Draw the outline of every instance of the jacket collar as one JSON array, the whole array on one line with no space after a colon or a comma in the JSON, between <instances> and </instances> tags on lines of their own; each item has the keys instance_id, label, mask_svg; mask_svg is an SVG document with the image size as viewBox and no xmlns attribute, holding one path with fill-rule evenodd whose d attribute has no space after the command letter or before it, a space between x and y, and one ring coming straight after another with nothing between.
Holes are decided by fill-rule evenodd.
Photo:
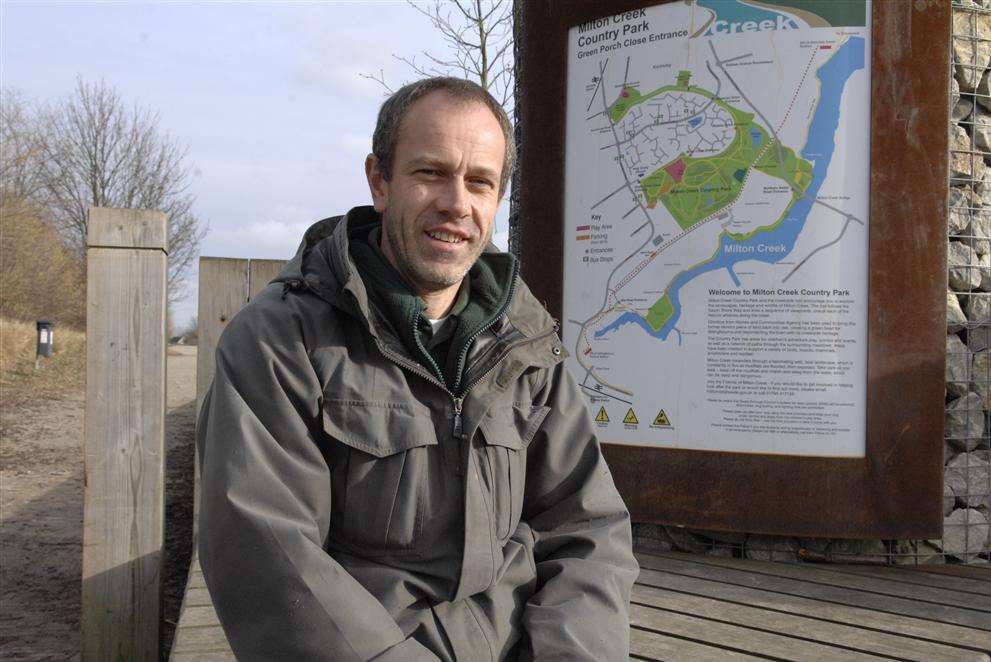
<instances>
[{"instance_id":1,"label":"jacket collar","mask_svg":"<svg viewBox=\"0 0 991 662\"><path fill-rule=\"evenodd\" d=\"M349 238L354 234L370 230L371 226L381 222L380 215L370 206L360 206L349 210L345 215L325 218L313 224L305 233L296 254L272 282L303 281L306 287L332 304L367 321L372 334L377 336L366 288L349 253ZM519 278L511 301L504 317L494 330L500 334L508 325L526 337L541 336L556 329L556 323ZM485 252L498 252L497 248L490 244Z\"/></svg>"}]
</instances>

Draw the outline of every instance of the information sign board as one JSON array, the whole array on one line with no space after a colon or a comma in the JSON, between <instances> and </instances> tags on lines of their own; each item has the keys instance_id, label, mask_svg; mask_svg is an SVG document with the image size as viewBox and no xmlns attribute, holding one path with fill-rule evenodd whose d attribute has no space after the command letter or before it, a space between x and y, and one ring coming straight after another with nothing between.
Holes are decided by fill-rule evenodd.
<instances>
[{"instance_id":1,"label":"information sign board","mask_svg":"<svg viewBox=\"0 0 991 662\"><path fill-rule=\"evenodd\" d=\"M570 366L588 395L604 438L613 442L649 446L802 455L864 457L866 433L867 290L870 151L870 33L867 1L835 4L815 12L785 3L702 0L652 6L594 19L568 29L565 159L563 339L572 352Z\"/></svg>"},{"instance_id":2,"label":"information sign board","mask_svg":"<svg viewBox=\"0 0 991 662\"><path fill-rule=\"evenodd\" d=\"M517 15L517 113L522 146L518 183L523 276L560 321L570 368L586 394L615 479L636 520L711 529L812 536L896 538L937 537L941 530L942 445L950 11L948 3L853 0L519 0Z\"/></svg>"}]
</instances>

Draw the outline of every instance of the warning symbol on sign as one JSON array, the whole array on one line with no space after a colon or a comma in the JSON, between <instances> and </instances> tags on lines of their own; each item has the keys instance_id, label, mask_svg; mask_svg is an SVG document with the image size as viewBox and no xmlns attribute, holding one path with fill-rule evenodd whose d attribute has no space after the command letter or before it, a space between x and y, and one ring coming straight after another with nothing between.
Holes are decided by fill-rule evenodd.
<instances>
[{"instance_id":1,"label":"warning symbol on sign","mask_svg":"<svg viewBox=\"0 0 991 662\"><path fill-rule=\"evenodd\" d=\"M659 410L659 411L652 424L652 426L658 426L671 427L670 421L668 417L663 409Z\"/></svg>"},{"instance_id":2,"label":"warning symbol on sign","mask_svg":"<svg viewBox=\"0 0 991 662\"><path fill-rule=\"evenodd\" d=\"M638 424L638 420L632 408L630 408L627 413L624 419L624 424L630 425L634 425Z\"/></svg>"},{"instance_id":3,"label":"warning symbol on sign","mask_svg":"<svg viewBox=\"0 0 991 662\"><path fill-rule=\"evenodd\" d=\"M600 406L600 409L598 413L595 418L595 421L599 423L608 423L610 420L605 408Z\"/></svg>"}]
</instances>

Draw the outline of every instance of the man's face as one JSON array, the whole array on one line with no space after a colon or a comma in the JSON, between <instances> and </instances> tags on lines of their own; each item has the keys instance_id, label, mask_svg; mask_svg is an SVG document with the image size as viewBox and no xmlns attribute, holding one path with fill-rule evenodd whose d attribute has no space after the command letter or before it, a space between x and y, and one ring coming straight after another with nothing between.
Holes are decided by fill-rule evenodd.
<instances>
[{"instance_id":1,"label":"man's face","mask_svg":"<svg viewBox=\"0 0 991 662\"><path fill-rule=\"evenodd\" d=\"M371 154L366 161L366 171L376 210L383 216L383 253L420 295L456 288L490 240L500 197L499 185L506 145L501 126L491 111L484 104L459 100L442 91L435 91L418 100L408 111L399 128L399 137L394 154L391 180L386 181L375 157Z\"/></svg>"}]
</instances>

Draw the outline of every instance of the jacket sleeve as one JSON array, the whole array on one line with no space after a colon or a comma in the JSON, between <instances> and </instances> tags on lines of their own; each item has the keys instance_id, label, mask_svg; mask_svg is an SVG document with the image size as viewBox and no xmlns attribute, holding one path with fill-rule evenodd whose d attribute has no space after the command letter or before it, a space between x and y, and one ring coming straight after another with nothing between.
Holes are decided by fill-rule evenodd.
<instances>
[{"instance_id":1,"label":"jacket sleeve","mask_svg":"<svg viewBox=\"0 0 991 662\"><path fill-rule=\"evenodd\" d=\"M228 326L218 344L214 382L204 400L198 425L198 443L202 468L199 543L200 562L216 610L237 660L377 660L437 660L436 656L412 638L408 640L385 608L323 549L330 523L331 494L329 469L320 448L324 442L319 421L321 388L303 343L299 322L284 305L272 315L263 312L276 304L263 299L243 310Z\"/></svg>"},{"instance_id":2,"label":"jacket sleeve","mask_svg":"<svg viewBox=\"0 0 991 662\"><path fill-rule=\"evenodd\" d=\"M584 397L562 363L551 370L543 404L551 408L528 450L527 475L523 517L533 531L538 588L525 607L523 622L527 637L520 656L521 660L559 659L596 661L627 660L629 655L629 619L630 591L640 569L632 553L630 518L602 455Z\"/></svg>"}]
</instances>

